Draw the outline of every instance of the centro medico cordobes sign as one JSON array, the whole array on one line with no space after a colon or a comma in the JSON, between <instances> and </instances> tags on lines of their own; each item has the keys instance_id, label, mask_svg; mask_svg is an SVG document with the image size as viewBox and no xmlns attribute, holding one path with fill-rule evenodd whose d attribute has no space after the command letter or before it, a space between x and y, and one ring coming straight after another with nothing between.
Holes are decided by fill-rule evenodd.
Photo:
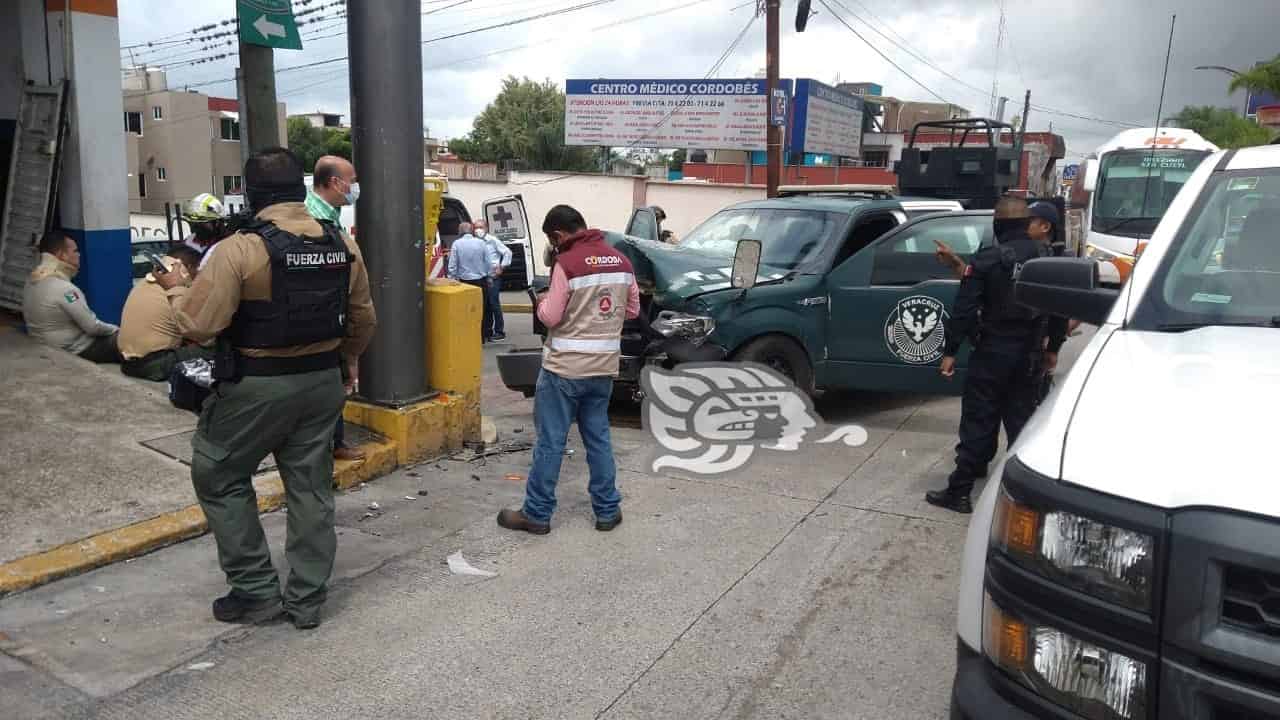
<instances>
[{"instance_id":1,"label":"centro medico cordobes sign","mask_svg":"<svg viewBox=\"0 0 1280 720\"><path fill-rule=\"evenodd\" d=\"M767 87L765 80L753 79L710 80L571 80L566 81L565 141L567 145L590 146L622 146L746 150L766 149ZM779 84L789 92L790 80Z\"/></svg>"}]
</instances>

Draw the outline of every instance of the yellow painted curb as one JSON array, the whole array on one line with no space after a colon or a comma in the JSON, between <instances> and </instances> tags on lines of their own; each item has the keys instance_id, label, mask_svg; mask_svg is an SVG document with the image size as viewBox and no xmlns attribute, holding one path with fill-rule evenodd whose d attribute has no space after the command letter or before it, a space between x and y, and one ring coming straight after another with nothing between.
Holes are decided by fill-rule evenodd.
<instances>
[{"instance_id":1,"label":"yellow painted curb","mask_svg":"<svg viewBox=\"0 0 1280 720\"><path fill-rule=\"evenodd\" d=\"M531 314L533 313L533 308L532 304L524 303L525 304L513 303L503 303L501 307L504 313Z\"/></svg>"},{"instance_id":2,"label":"yellow painted curb","mask_svg":"<svg viewBox=\"0 0 1280 720\"><path fill-rule=\"evenodd\" d=\"M0 565L0 596L27 589L143 554L205 533L209 527L199 505L192 505L135 524L115 529ZM362 460L334 462L334 487L344 491L392 470L397 466L397 450L391 443L371 442L358 446L367 456ZM284 484L277 473L254 479L260 512L275 511L285 504Z\"/></svg>"}]
</instances>

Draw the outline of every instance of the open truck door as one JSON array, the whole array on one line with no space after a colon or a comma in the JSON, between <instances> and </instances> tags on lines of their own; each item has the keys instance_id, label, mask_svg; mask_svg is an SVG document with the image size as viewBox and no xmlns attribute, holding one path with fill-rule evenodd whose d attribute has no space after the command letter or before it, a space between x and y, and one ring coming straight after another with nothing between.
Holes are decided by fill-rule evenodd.
<instances>
[{"instance_id":1,"label":"open truck door","mask_svg":"<svg viewBox=\"0 0 1280 720\"><path fill-rule=\"evenodd\" d=\"M660 241L660 231L658 219L653 209L648 207L642 207L634 210L625 230L626 235L642 239L656 241Z\"/></svg>"},{"instance_id":2,"label":"open truck door","mask_svg":"<svg viewBox=\"0 0 1280 720\"><path fill-rule=\"evenodd\" d=\"M483 202L482 213L490 231L512 252L512 263L502 274L502 289L524 289L533 286L535 271L535 260L532 248L532 235L525 206L521 194L492 198Z\"/></svg>"}]
</instances>

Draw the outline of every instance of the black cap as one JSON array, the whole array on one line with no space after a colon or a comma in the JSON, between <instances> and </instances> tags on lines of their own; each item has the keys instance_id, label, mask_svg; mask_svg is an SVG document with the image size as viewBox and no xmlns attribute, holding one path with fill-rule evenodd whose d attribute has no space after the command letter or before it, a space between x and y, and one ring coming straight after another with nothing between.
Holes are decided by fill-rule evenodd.
<instances>
[{"instance_id":1,"label":"black cap","mask_svg":"<svg viewBox=\"0 0 1280 720\"><path fill-rule=\"evenodd\" d=\"M1048 222L1056 228L1060 222L1060 217L1056 207L1052 203L1040 201L1032 204L1028 207L1029 216L1033 218L1039 218Z\"/></svg>"}]
</instances>

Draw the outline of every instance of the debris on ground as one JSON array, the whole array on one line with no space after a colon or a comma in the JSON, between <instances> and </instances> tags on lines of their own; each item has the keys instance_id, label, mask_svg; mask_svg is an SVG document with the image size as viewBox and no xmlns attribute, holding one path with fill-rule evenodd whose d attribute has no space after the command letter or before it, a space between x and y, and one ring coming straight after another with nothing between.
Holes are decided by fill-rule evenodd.
<instances>
[{"instance_id":1,"label":"debris on ground","mask_svg":"<svg viewBox=\"0 0 1280 720\"><path fill-rule=\"evenodd\" d=\"M186 670L197 671L201 671L213 668L216 664L212 662L198 662L187 666Z\"/></svg>"},{"instance_id":2,"label":"debris on ground","mask_svg":"<svg viewBox=\"0 0 1280 720\"><path fill-rule=\"evenodd\" d=\"M518 440L511 440L497 443L487 447L483 443L471 444L464 452L451 456L451 460L462 462L473 462L493 456L510 453L522 452L533 448L533 442ZM479 449L475 449L475 445L479 445Z\"/></svg>"},{"instance_id":3,"label":"debris on ground","mask_svg":"<svg viewBox=\"0 0 1280 720\"><path fill-rule=\"evenodd\" d=\"M360 517L359 521L362 522L369 519L375 519L381 516L381 513L367 512Z\"/></svg>"},{"instance_id":4,"label":"debris on ground","mask_svg":"<svg viewBox=\"0 0 1280 720\"><path fill-rule=\"evenodd\" d=\"M447 559L447 563L451 572L456 575L466 575L482 577L496 577L498 573L480 569L475 567L465 559L460 551L450 555Z\"/></svg>"},{"instance_id":5,"label":"debris on ground","mask_svg":"<svg viewBox=\"0 0 1280 720\"><path fill-rule=\"evenodd\" d=\"M509 473L504 476L504 480L515 482L522 482L525 480L525 476L521 474L515 473Z\"/></svg>"},{"instance_id":6,"label":"debris on ground","mask_svg":"<svg viewBox=\"0 0 1280 720\"><path fill-rule=\"evenodd\" d=\"M480 430L481 436L481 441L487 445L491 445L497 442L498 438L498 431L496 425L490 417L482 417Z\"/></svg>"},{"instance_id":7,"label":"debris on ground","mask_svg":"<svg viewBox=\"0 0 1280 720\"><path fill-rule=\"evenodd\" d=\"M524 428L522 426L518 426L514 428L513 429L513 433L516 434L520 434L524 432Z\"/></svg>"},{"instance_id":8,"label":"debris on ground","mask_svg":"<svg viewBox=\"0 0 1280 720\"><path fill-rule=\"evenodd\" d=\"M405 474L409 477L420 477L420 473L416 471L409 471Z\"/></svg>"},{"instance_id":9,"label":"debris on ground","mask_svg":"<svg viewBox=\"0 0 1280 720\"><path fill-rule=\"evenodd\" d=\"M403 497L405 498L404 499L408 501L413 501L417 499L417 497L415 496L411 496L407 495Z\"/></svg>"},{"instance_id":10,"label":"debris on ground","mask_svg":"<svg viewBox=\"0 0 1280 720\"><path fill-rule=\"evenodd\" d=\"M473 474L471 476L471 480L476 481L480 481L480 479L479 475Z\"/></svg>"},{"instance_id":11,"label":"debris on ground","mask_svg":"<svg viewBox=\"0 0 1280 720\"><path fill-rule=\"evenodd\" d=\"M376 502L372 502L366 507L372 511L376 511L380 510L380 505Z\"/></svg>"},{"instance_id":12,"label":"debris on ground","mask_svg":"<svg viewBox=\"0 0 1280 720\"><path fill-rule=\"evenodd\" d=\"M571 457L575 455L575 450L571 449L566 449L564 454Z\"/></svg>"},{"instance_id":13,"label":"debris on ground","mask_svg":"<svg viewBox=\"0 0 1280 720\"><path fill-rule=\"evenodd\" d=\"M417 491L418 496L424 497L428 495L429 491L425 489L422 489Z\"/></svg>"}]
</instances>

